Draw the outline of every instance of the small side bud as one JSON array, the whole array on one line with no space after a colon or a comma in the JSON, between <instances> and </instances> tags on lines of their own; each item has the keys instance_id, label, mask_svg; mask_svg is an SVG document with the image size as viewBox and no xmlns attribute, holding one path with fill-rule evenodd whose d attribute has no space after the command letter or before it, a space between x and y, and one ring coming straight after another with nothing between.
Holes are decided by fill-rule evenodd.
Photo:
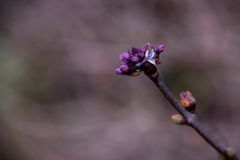
<instances>
[{"instance_id":1,"label":"small side bud","mask_svg":"<svg viewBox=\"0 0 240 160\"><path fill-rule=\"evenodd\" d=\"M180 95L179 100L181 104L184 108L190 112L194 113L193 112L195 111L196 105L196 99L195 99L190 91L184 91L186 92L181 92Z\"/></svg>"},{"instance_id":2,"label":"small side bud","mask_svg":"<svg viewBox=\"0 0 240 160\"><path fill-rule=\"evenodd\" d=\"M178 125L184 125L186 122L183 116L179 114L175 114L171 116L171 118L172 122Z\"/></svg>"}]
</instances>

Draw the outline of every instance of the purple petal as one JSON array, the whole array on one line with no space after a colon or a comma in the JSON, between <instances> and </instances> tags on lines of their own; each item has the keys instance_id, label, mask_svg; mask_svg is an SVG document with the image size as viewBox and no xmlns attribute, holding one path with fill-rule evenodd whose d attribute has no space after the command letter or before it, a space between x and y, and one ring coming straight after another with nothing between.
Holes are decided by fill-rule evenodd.
<instances>
[{"instance_id":1,"label":"purple petal","mask_svg":"<svg viewBox=\"0 0 240 160\"><path fill-rule=\"evenodd\" d=\"M123 62L128 63L129 59L130 61L130 57L129 53L125 52L121 54L119 58L120 58Z\"/></svg>"},{"instance_id":2,"label":"purple petal","mask_svg":"<svg viewBox=\"0 0 240 160\"><path fill-rule=\"evenodd\" d=\"M131 49L133 55L137 55L142 52L143 52L141 48L132 47L132 51Z\"/></svg>"},{"instance_id":3,"label":"purple petal","mask_svg":"<svg viewBox=\"0 0 240 160\"><path fill-rule=\"evenodd\" d=\"M135 63L139 62L140 58L139 60L139 57L135 56L132 56L131 59L131 61Z\"/></svg>"},{"instance_id":4,"label":"purple petal","mask_svg":"<svg viewBox=\"0 0 240 160\"><path fill-rule=\"evenodd\" d=\"M138 57L141 59L145 58L145 54L146 53L142 52L138 54Z\"/></svg>"},{"instance_id":5,"label":"purple petal","mask_svg":"<svg viewBox=\"0 0 240 160\"><path fill-rule=\"evenodd\" d=\"M148 42L147 43L145 49L146 50L148 50L152 48L151 44Z\"/></svg>"},{"instance_id":6,"label":"purple petal","mask_svg":"<svg viewBox=\"0 0 240 160\"><path fill-rule=\"evenodd\" d=\"M154 51L158 54L159 54L164 51L165 47L165 45L164 44L160 44L156 50Z\"/></svg>"},{"instance_id":7,"label":"purple petal","mask_svg":"<svg viewBox=\"0 0 240 160\"><path fill-rule=\"evenodd\" d=\"M115 73L119 75L122 75L123 73L123 72L120 68L120 67L116 69L115 68Z\"/></svg>"},{"instance_id":8,"label":"purple petal","mask_svg":"<svg viewBox=\"0 0 240 160\"><path fill-rule=\"evenodd\" d=\"M127 64L123 64L120 66L120 70L123 72L129 72L130 70L129 66Z\"/></svg>"}]
</instances>

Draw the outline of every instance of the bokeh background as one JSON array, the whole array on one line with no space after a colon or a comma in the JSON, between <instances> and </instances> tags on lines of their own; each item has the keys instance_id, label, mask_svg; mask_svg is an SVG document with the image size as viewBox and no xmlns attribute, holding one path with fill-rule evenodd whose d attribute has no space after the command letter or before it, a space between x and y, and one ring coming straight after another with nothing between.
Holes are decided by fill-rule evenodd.
<instances>
[{"instance_id":1,"label":"bokeh background","mask_svg":"<svg viewBox=\"0 0 240 160\"><path fill-rule=\"evenodd\" d=\"M240 1L235 0L123 0L0 0L0 160L157 160L161 159L170 160L188 160L217 159L218 155L203 139L190 128L182 126L177 126L171 123L170 116L176 113L153 84L143 75L135 78L115 75L114 70L120 65L119 54L132 46L143 46L149 41L154 45L161 43L166 44L166 50L161 56L162 63L158 68L163 78L177 97L180 91L191 90L198 101L197 113L212 129L220 138L240 152L240 133L239 118L240 110L239 106L240 100L240 35Z\"/></svg>"}]
</instances>

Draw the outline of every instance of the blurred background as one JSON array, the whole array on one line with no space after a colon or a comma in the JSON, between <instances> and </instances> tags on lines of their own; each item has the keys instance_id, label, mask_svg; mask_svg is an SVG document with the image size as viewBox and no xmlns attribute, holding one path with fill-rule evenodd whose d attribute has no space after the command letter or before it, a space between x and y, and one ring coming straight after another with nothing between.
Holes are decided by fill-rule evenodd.
<instances>
[{"instance_id":1,"label":"blurred background","mask_svg":"<svg viewBox=\"0 0 240 160\"><path fill-rule=\"evenodd\" d=\"M143 75L137 77L117 76L113 71L120 65L119 54L133 46L141 47L150 41L155 47L160 43L166 44L166 50L161 56L162 63L158 67L162 77L177 97L181 91L188 90L192 91L198 102L197 113L212 129L218 136L233 147L236 151L240 152L239 102L240 86L240 35L240 1L236 0L200 0L120 0L1 0L0 5L0 160L157 160L161 159L170 160L187 160L217 159L217 153L197 134L190 128L182 126L177 126L171 123L170 116L176 112L148 78Z\"/></svg>"}]
</instances>

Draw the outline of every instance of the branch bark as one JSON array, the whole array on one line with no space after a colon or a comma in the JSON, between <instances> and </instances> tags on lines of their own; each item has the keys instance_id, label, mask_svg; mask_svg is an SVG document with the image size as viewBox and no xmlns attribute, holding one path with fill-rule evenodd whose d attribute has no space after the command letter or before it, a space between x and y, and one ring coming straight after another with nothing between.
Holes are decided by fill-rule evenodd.
<instances>
[{"instance_id":1,"label":"branch bark","mask_svg":"<svg viewBox=\"0 0 240 160\"><path fill-rule=\"evenodd\" d=\"M178 100L173 94L162 79L161 79L157 70L156 69L152 69L144 72L154 83L163 94L165 97L178 112L185 118L186 124L193 128L202 138L206 140L208 144L209 144L220 154L227 160L239 160L239 157L232 150L232 149L225 144L223 142L216 138L215 133L211 132L210 131L199 119L195 114L191 113L184 108L179 102Z\"/></svg>"}]
</instances>

